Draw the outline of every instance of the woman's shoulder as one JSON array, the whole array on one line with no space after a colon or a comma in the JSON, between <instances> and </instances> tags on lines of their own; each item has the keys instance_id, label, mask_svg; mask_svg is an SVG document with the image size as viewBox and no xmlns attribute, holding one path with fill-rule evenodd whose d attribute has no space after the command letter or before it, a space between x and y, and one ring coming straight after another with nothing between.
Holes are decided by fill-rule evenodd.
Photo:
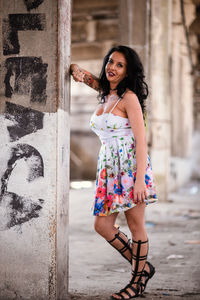
<instances>
[{"instance_id":1,"label":"woman's shoulder","mask_svg":"<svg viewBox=\"0 0 200 300\"><path fill-rule=\"evenodd\" d=\"M137 96L132 90L127 89L124 95L122 100L123 100L122 102L123 106L126 111L131 110L136 110L140 108L140 104Z\"/></svg>"},{"instance_id":2,"label":"woman's shoulder","mask_svg":"<svg viewBox=\"0 0 200 300\"><path fill-rule=\"evenodd\" d=\"M132 91L133 90L127 89L124 94L123 97L124 102L126 102L134 99L137 100L138 99L137 95Z\"/></svg>"}]
</instances>

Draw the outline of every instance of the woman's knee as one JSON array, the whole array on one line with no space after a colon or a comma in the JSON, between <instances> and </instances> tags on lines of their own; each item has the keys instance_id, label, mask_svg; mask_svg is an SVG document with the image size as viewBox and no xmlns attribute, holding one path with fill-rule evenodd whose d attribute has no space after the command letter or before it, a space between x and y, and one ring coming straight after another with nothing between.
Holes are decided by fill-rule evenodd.
<instances>
[{"instance_id":1,"label":"woman's knee","mask_svg":"<svg viewBox=\"0 0 200 300\"><path fill-rule=\"evenodd\" d=\"M98 218L96 218L94 222L94 228L97 233L101 235L103 235L104 230L104 226L102 220L101 220Z\"/></svg>"},{"instance_id":2,"label":"woman's knee","mask_svg":"<svg viewBox=\"0 0 200 300\"><path fill-rule=\"evenodd\" d=\"M145 222L141 221L143 220L136 221L138 220L133 221L133 219L131 223L130 221L128 225L129 226L129 230L130 230L132 234L134 234L138 232L145 231Z\"/></svg>"},{"instance_id":3,"label":"woman's knee","mask_svg":"<svg viewBox=\"0 0 200 300\"><path fill-rule=\"evenodd\" d=\"M104 218L105 217L97 217L95 220L94 224L94 228L97 233L101 235L101 236L107 240L111 240L113 237L113 233L114 235L116 230L117 230L114 226L109 220Z\"/></svg>"}]
</instances>

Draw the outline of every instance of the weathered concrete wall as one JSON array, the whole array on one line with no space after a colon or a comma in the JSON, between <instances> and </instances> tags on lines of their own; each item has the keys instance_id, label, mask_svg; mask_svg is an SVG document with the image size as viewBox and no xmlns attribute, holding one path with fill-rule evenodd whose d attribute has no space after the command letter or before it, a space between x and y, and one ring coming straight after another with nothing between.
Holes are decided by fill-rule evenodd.
<instances>
[{"instance_id":1,"label":"weathered concrete wall","mask_svg":"<svg viewBox=\"0 0 200 300\"><path fill-rule=\"evenodd\" d=\"M150 0L120 0L119 5L119 34L120 32L119 41L120 43L132 47L139 55L142 61L144 68L146 77L148 75L149 63L149 28L150 6Z\"/></svg>"},{"instance_id":2,"label":"weathered concrete wall","mask_svg":"<svg viewBox=\"0 0 200 300\"><path fill-rule=\"evenodd\" d=\"M171 148L170 167L169 190L175 190L189 180L192 172L192 166L193 154L192 147L193 125L194 113L193 115L194 92L194 86L192 70L190 63L187 45L187 42L184 30L180 4L180 1L172 1L172 21L171 30L172 34L171 43L170 79L171 99ZM184 9L186 25L188 29L195 17L195 5L190 1L185 1ZM193 64L196 65L195 48L197 48L197 41L195 36L191 33L189 36L190 43L192 51L192 56Z\"/></svg>"},{"instance_id":3,"label":"weathered concrete wall","mask_svg":"<svg viewBox=\"0 0 200 300\"><path fill-rule=\"evenodd\" d=\"M0 125L1 129L0 150L0 184L1 188L0 201L0 243L1 247L0 264L0 299L67 299L67 281L68 261L67 256L68 184L69 132L69 90L65 78L65 70L69 66L70 46L70 0L64 0L56 1L52 0L34 1L2 0L0 10L1 14L0 35L1 68L0 87Z\"/></svg>"},{"instance_id":4,"label":"weathered concrete wall","mask_svg":"<svg viewBox=\"0 0 200 300\"><path fill-rule=\"evenodd\" d=\"M158 193L161 200L166 200L168 188L169 161L170 153L170 135L171 129L170 101L169 78L169 64L170 50L171 28L171 1L165 1L153 0L151 3L151 31L150 50L151 48L150 57L150 72L151 102L150 119L151 141L151 156L155 179L157 183Z\"/></svg>"}]
</instances>

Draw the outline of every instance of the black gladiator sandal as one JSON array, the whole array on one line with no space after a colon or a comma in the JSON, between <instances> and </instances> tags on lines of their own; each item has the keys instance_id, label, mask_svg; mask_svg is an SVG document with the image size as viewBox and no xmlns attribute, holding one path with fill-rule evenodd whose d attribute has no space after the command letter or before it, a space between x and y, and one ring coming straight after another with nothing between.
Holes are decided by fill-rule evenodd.
<instances>
[{"instance_id":1,"label":"black gladiator sandal","mask_svg":"<svg viewBox=\"0 0 200 300\"><path fill-rule=\"evenodd\" d=\"M108 241L131 265L132 263L132 244L130 239L128 239L127 235L118 229L120 228L118 227L117 226L118 232L112 240ZM146 261L146 263L149 267L149 272L148 272L145 270L144 269L141 278L141 287L140 294L142 295L144 292L146 288L148 281L152 278L155 273L155 269L153 265L148 261ZM117 240L116 239L121 242L121 243L123 247L121 248L117 248L117 246L113 245L113 242Z\"/></svg>"},{"instance_id":2,"label":"black gladiator sandal","mask_svg":"<svg viewBox=\"0 0 200 300\"><path fill-rule=\"evenodd\" d=\"M113 247L127 260L132 264L132 256L131 241L132 240L128 239L127 235L119 230L119 227L118 229L118 233L116 233L114 238L112 240L108 241L112 246ZM117 246L113 244L116 240L120 241L123 247L122 248L118 248ZM127 250L127 254L126 252Z\"/></svg>"},{"instance_id":3,"label":"black gladiator sandal","mask_svg":"<svg viewBox=\"0 0 200 300\"><path fill-rule=\"evenodd\" d=\"M132 257L135 262L134 270L132 270L132 278L128 285L118 293L115 294L115 295L120 297L119 299L130 299L135 298L141 295L141 279L145 264L144 260L145 261L146 261L148 252L148 247L145 255L140 255L141 253L141 249L143 245L148 243L148 239L147 241L143 241L139 240L140 241L134 241L133 239L133 250ZM111 296L111 299L113 300L118 299L117 297ZM135 253L134 249L134 244L137 244L136 251ZM129 298L125 298L123 294L123 292L126 296L130 297ZM132 286L135 285L136 287ZM131 293L133 292L134 294Z\"/></svg>"}]
</instances>

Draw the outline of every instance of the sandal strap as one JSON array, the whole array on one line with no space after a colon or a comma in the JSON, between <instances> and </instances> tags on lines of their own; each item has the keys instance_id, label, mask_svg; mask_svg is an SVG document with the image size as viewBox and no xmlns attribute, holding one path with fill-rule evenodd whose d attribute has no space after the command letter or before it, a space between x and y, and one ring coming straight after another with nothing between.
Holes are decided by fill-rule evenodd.
<instances>
[{"instance_id":1,"label":"sandal strap","mask_svg":"<svg viewBox=\"0 0 200 300\"><path fill-rule=\"evenodd\" d=\"M108 241L111 245L117 238L124 246L122 249L125 247L130 250L131 250L130 243L130 238L129 240L126 234L122 232L118 229L118 233L116 233L114 238L112 240ZM128 240L126 243L125 239L124 241L120 235L121 232Z\"/></svg>"},{"instance_id":2,"label":"sandal strap","mask_svg":"<svg viewBox=\"0 0 200 300\"><path fill-rule=\"evenodd\" d=\"M136 241L132 239L132 242L138 244L143 244L148 243L148 238L146 241L142 241L140 240Z\"/></svg>"},{"instance_id":3,"label":"sandal strap","mask_svg":"<svg viewBox=\"0 0 200 300\"><path fill-rule=\"evenodd\" d=\"M132 254L132 256L135 260L138 259L139 261L146 260L147 259L147 255L137 257L137 255Z\"/></svg>"},{"instance_id":4,"label":"sandal strap","mask_svg":"<svg viewBox=\"0 0 200 300\"><path fill-rule=\"evenodd\" d=\"M137 241L137 242L133 240L133 242L137 243L138 244L137 248L137 252L135 258L135 271L132 272L135 277L137 276L136 274L138 273L139 263L140 251L142 242L141 240ZM133 281L133 278L132 279Z\"/></svg>"},{"instance_id":5,"label":"sandal strap","mask_svg":"<svg viewBox=\"0 0 200 300\"><path fill-rule=\"evenodd\" d=\"M133 271L132 269L132 276L131 283L139 282L143 274L145 263L144 264L144 265L141 270L141 267L139 272L139 268L140 262L143 261L147 260L148 248L147 246L147 251L146 255L140 255L141 251L141 249L142 245L147 244L148 244L148 239L145 241L138 240L138 241L133 240L133 244L137 244L136 251L136 253L134 253L133 252L132 257L135 261L135 266ZM140 277L137 279L136 281L136 277Z\"/></svg>"},{"instance_id":6,"label":"sandal strap","mask_svg":"<svg viewBox=\"0 0 200 300\"><path fill-rule=\"evenodd\" d=\"M107 242L110 243L119 253L131 263L131 259L129 260L124 254L128 249L132 254L132 250L130 244L131 244L131 240L129 239L128 238L126 234L122 232L118 229L118 233L116 233L114 238L111 240ZM118 249L115 245L114 247L113 242L117 239L122 243L123 247L120 249ZM127 241L126 241L119 235L122 234L129 240Z\"/></svg>"},{"instance_id":7,"label":"sandal strap","mask_svg":"<svg viewBox=\"0 0 200 300\"><path fill-rule=\"evenodd\" d=\"M119 291L121 292L115 295L123 296L122 293L123 293L127 294L130 298L134 296L138 296L137 295L139 291L139 288L137 288L137 289L132 286L130 282L126 287ZM131 295L127 289L129 289L133 291L134 293L134 295ZM138 286L138 283L134 283L137 284Z\"/></svg>"},{"instance_id":8,"label":"sandal strap","mask_svg":"<svg viewBox=\"0 0 200 300\"><path fill-rule=\"evenodd\" d=\"M136 294L138 293L138 287L137 289L135 288L134 288L130 283L128 287L129 288ZM139 284L137 283L136 283L137 285Z\"/></svg>"},{"instance_id":9,"label":"sandal strap","mask_svg":"<svg viewBox=\"0 0 200 300\"><path fill-rule=\"evenodd\" d=\"M113 299L117 299L118 300L125 299L123 295L121 295L120 291L119 293L115 293L115 295L120 296L122 298L120 299L113 297L111 298Z\"/></svg>"},{"instance_id":10,"label":"sandal strap","mask_svg":"<svg viewBox=\"0 0 200 300\"><path fill-rule=\"evenodd\" d=\"M145 277L145 281L143 283L142 279L140 282L140 286L141 292L139 293L143 294L146 288L146 286L149 280L150 279L152 278L155 272L155 269L152 264L147 261L147 263L149 267L149 272L148 272L145 270L144 270L142 275L141 278L144 277Z\"/></svg>"},{"instance_id":11,"label":"sandal strap","mask_svg":"<svg viewBox=\"0 0 200 300\"><path fill-rule=\"evenodd\" d=\"M140 271L134 272L136 271L132 270L132 275L136 277L142 274L143 272L144 271Z\"/></svg>"},{"instance_id":12,"label":"sandal strap","mask_svg":"<svg viewBox=\"0 0 200 300\"><path fill-rule=\"evenodd\" d=\"M155 268L154 267L151 263L147 261L146 263L148 264L149 268L149 272L146 271L149 275L151 278L153 276L155 272Z\"/></svg>"},{"instance_id":13,"label":"sandal strap","mask_svg":"<svg viewBox=\"0 0 200 300\"><path fill-rule=\"evenodd\" d=\"M128 296L129 296L130 299L132 296L128 291L129 290L123 290L123 294L124 293ZM123 296L122 294L121 296Z\"/></svg>"}]
</instances>

